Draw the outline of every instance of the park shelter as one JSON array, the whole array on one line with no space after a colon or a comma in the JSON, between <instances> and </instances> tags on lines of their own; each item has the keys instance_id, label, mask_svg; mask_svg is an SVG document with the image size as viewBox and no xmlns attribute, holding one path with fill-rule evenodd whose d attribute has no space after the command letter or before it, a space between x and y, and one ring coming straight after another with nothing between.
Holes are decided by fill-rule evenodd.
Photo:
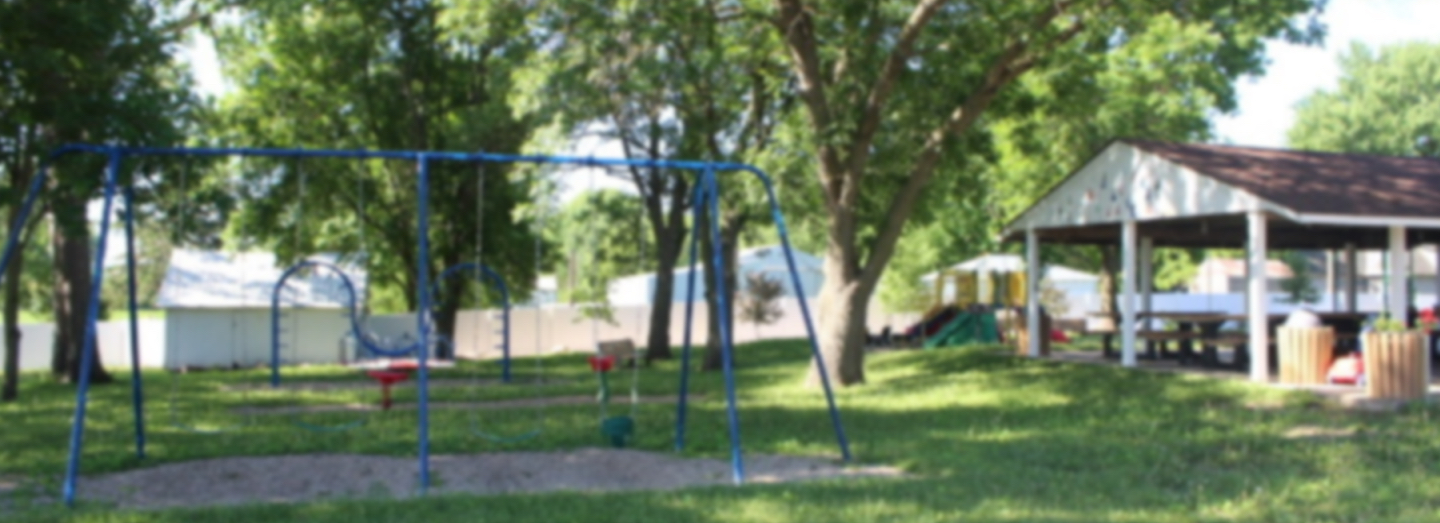
<instances>
[{"instance_id":1,"label":"park shelter","mask_svg":"<svg viewBox=\"0 0 1440 523\"><path fill-rule=\"evenodd\" d=\"M165 368L232 366L269 364L271 351L271 301L274 288L286 268L277 265L275 254L267 252L230 252L175 249L172 254L157 300L158 306L166 311ZM297 363L336 363L349 357L344 340L350 329L350 295L339 275L326 269L298 273L287 280L281 304L284 309L281 334L282 360ZM365 273L355 266L341 264L359 299L363 296L367 279ZM334 263L338 260L335 255L319 255L310 259Z\"/></svg>"},{"instance_id":2,"label":"park shelter","mask_svg":"<svg viewBox=\"0 0 1440 523\"><path fill-rule=\"evenodd\" d=\"M1268 347L1265 265L1269 249L1342 249L1349 268L1353 268L1357 249L1386 249L1389 278L1384 309L1402 314L1409 304L1406 286L1410 248L1440 241L1440 159L1333 153L1124 139L1110 142L1085 164L1058 183L1004 228L1004 241L1025 241L1027 259L1035 266L1040 243L1119 245L1122 263L1121 313L1122 365L1135 366L1137 313L1148 309L1150 288L1137 288L1137 282L1150 282L1151 250L1156 247L1246 248L1248 346ZM1258 381L1268 380L1268 350L1252 350L1250 377ZM1032 277L1026 286L1032 295L1026 321L1032 340L1037 340L1036 280ZM1354 311L1356 275L1347 276L1346 306ZM1038 355L1039 348L1033 342L1029 354Z\"/></svg>"}]
</instances>

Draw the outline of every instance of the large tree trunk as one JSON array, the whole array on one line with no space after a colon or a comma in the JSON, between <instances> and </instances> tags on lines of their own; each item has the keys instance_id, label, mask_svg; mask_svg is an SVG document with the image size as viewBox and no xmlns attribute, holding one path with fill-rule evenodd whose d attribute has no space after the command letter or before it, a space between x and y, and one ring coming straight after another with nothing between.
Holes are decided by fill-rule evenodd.
<instances>
[{"instance_id":1,"label":"large tree trunk","mask_svg":"<svg viewBox=\"0 0 1440 523\"><path fill-rule=\"evenodd\" d=\"M24 256L22 254L23 242L16 245L17 251L5 274L3 321L5 330L3 372L3 385L0 385L0 401L14 401L18 396L18 381L21 332L19 325L19 305ZM12 206L8 223L13 223L19 212L19 206Z\"/></svg>"},{"instance_id":2,"label":"large tree trunk","mask_svg":"<svg viewBox=\"0 0 1440 523\"><path fill-rule=\"evenodd\" d=\"M718 289L714 289L715 273L717 269L713 263L714 251L710 241L702 242L702 249L704 253L709 335L701 368L702 372L723 369L723 353L721 349L721 330L724 326L726 335L734 346L735 302L738 279L738 237L746 220L745 216L737 214L723 216L720 234L723 277L725 288L725 303L724 310L729 321L722 326L719 315L721 310L716 301ZM707 229L701 227L700 231L706 239L712 238ZM732 352L731 357L734 365L736 355Z\"/></svg>"},{"instance_id":3,"label":"large tree trunk","mask_svg":"<svg viewBox=\"0 0 1440 523\"><path fill-rule=\"evenodd\" d=\"M852 269L847 268L843 259L836 256L836 250L832 246L825 259L825 280L820 290L819 297L817 337L824 360L826 373L832 385L854 385L864 383L864 346L868 305L875 286L873 282L868 284ZM818 374L812 360L811 384L818 384Z\"/></svg>"},{"instance_id":4,"label":"large tree trunk","mask_svg":"<svg viewBox=\"0 0 1440 523\"><path fill-rule=\"evenodd\" d=\"M82 220L78 227L66 227L63 221L56 219L52 236L52 244L56 267L55 276L55 317L56 335L52 372L69 383L78 383L87 328L87 315L92 285L92 256L89 231ZM108 383L114 380L105 370L101 361L97 338L91 366L91 383ZM55 211L79 209L82 216L86 205L85 199L59 195L56 200L54 207Z\"/></svg>"},{"instance_id":5,"label":"large tree trunk","mask_svg":"<svg viewBox=\"0 0 1440 523\"><path fill-rule=\"evenodd\" d=\"M448 343L437 343L434 355L437 359L455 359L459 342L455 337L458 313L465 291L471 281L479 281L473 272L462 272L451 277L445 281L435 281L445 269L462 263L459 252L440 257L439 261L443 263L441 270L433 273L432 280L435 284L434 288L439 289L439 293L431 297L433 313L437 332ZM475 357L480 357L478 351Z\"/></svg>"},{"instance_id":6,"label":"large tree trunk","mask_svg":"<svg viewBox=\"0 0 1440 523\"><path fill-rule=\"evenodd\" d=\"M655 290L651 302L649 330L646 346L645 359L647 363L655 360L673 358L670 341L671 313L675 284L674 271L679 258L680 247L684 244L684 228L679 228L680 234L669 234L670 230L656 229L661 232L657 237L657 269L655 275Z\"/></svg>"},{"instance_id":7,"label":"large tree trunk","mask_svg":"<svg viewBox=\"0 0 1440 523\"><path fill-rule=\"evenodd\" d=\"M446 341L442 343L436 343L434 357L445 360L454 359L456 354L456 347L459 343L455 336L458 312L458 305L449 295L460 294L458 292L446 293L445 299L442 299L434 315L434 319L437 330L436 334ZM459 286L464 281L457 281L453 285Z\"/></svg>"},{"instance_id":8,"label":"large tree trunk","mask_svg":"<svg viewBox=\"0 0 1440 523\"><path fill-rule=\"evenodd\" d=\"M656 287L651 302L650 322L645 357L647 363L656 360L673 358L670 339L671 315L675 285L674 271L684 249L687 230L687 212L691 207L686 204L689 194L690 185L682 176L668 177L652 172L649 179L637 175L633 178L643 197L646 213L656 245ZM669 189L669 206L667 210L665 199L660 198L660 192Z\"/></svg>"}]
</instances>

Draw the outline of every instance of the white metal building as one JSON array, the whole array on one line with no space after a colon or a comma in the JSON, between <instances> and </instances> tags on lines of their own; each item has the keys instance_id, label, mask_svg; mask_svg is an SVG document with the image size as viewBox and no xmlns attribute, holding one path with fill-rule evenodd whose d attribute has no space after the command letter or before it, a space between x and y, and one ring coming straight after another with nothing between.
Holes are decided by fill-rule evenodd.
<instances>
[{"instance_id":1,"label":"white metal building","mask_svg":"<svg viewBox=\"0 0 1440 523\"><path fill-rule=\"evenodd\" d=\"M273 289L286 267L276 267L275 255L262 252L232 253L176 249L173 253L156 302L166 311L164 367L258 365L269 362L271 351L271 302ZM289 278L281 302L283 309L281 321L282 361L293 363L332 363L346 360L344 338L350 328L349 311L353 300L341 277L331 270L303 270ZM362 300L367 275L355 265L337 264L354 285L355 301ZM310 259L331 263L337 261L334 255L321 255Z\"/></svg>"}]
</instances>

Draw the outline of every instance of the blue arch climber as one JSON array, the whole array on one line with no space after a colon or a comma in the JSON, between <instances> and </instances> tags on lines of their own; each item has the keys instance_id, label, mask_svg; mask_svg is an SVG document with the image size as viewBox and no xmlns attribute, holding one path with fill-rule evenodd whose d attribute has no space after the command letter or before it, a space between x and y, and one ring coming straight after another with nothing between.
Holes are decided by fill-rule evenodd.
<instances>
[{"instance_id":1,"label":"blue arch climber","mask_svg":"<svg viewBox=\"0 0 1440 523\"><path fill-rule=\"evenodd\" d=\"M439 296L439 284L458 274L465 274L473 276L476 280L482 283L488 280L496 288L500 295L502 308L501 343L499 347L502 352L502 382L507 383L511 382L510 321L510 315L511 309L508 288L502 276L488 266L471 262L463 262L450 267L443 271L434 281L435 287L432 291L432 296ZM453 340L450 340L453 350Z\"/></svg>"},{"instance_id":2,"label":"blue arch climber","mask_svg":"<svg viewBox=\"0 0 1440 523\"><path fill-rule=\"evenodd\" d=\"M122 180L121 167L127 157L240 157L381 159L412 161L416 163L416 290L418 343L406 347L388 348L366 344L366 350L381 349L381 354L415 354L419 362L417 374L418 489L423 495L430 483L429 395L427 361L429 356L431 295L429 191L432 165L443 162L492 163L517 163L595 167L629 167L689 172L695 174L696 211L707 205L712 216L717 213L720 188L717 172L731 172L752 174L763 187L796 296L804 296L786 223L780 210L773 181L764 171L752 165L732 162L501 154L481 152L382 150L335 150L209 147L161 147L85 144L70 144L57 148L39 164L11 225L0 264L0 284L6 269L16 256L19 236L24 230L43 188L48 184L50 168L60 157L71 154L95 154L107 159L103 176L102 211L94 250L90 299L86 314L86 331L81 347L79 376L69 441L69 454L62 489L63 503L73 506L83 446L91 371L95 361L97 320L104 277L105 253L117 196L123 199L127 211L124 215L126 229L133 231L135 203L132 180ZM138 310L135 295L135 248L127 244L128 305L131 328L130 350L136 457L145 458L145 438L143 386L139 365ZM721 329L721 347L729 427L732 478L736 485L745 481L732 357L734 348L727 329ZM807 302L798 301L834 431L843 459L852 459ZM676 448L682 448L688 374L682 373L676 439ZM721 299L720 309L725 311L723 275L716 274L715 288ZM352 297L352 328L358 328L354 316L354 286L346 282ZM709 234L718 239L718 220L709 221ZM713 253L715 264L722 264L720 248ZM731 318L720 318L728 326Z\"/></svg>"},{"instance_id":3,"label":"blue arch climber","mask_svg":"<svg viewBox=\"0 0 1440 523\"><path fill-rule=\"evenodd\" d=\"M335 264L318 260L308 259L296 263L288 268L272 287L271 306L271 387L278 387L280 383L281 347L280 325L281 303L281 295L288 280L300 271L307 268L320 268L328 270L339 277L347 294L347 314L349 318L351 335L356 339L359 346L372 353L387 357L399 357L414 354L425 346L421 342L399 347L383 347L373 343L361 328L361 323L357 314L358 293L350 277Z\"/></svg>"}]
</instances>

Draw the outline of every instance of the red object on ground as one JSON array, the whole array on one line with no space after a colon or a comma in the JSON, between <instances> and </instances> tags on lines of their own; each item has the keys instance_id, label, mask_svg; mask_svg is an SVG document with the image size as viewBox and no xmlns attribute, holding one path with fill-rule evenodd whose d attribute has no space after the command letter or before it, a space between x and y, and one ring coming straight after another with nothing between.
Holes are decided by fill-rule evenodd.
<instances>
[{"instance_id":1,"label":"red object on ground","mask_svg":"<svg viewBox=\"0 0 1440 523\"><path fill-rule=\"evenodd\" d=\"M614 367L615 357L611 355L596 355L589 358L590 366L593 372L608 372Z\"/></svg>"},{"instance_id":2,"label":"red object on ground","mask_svg":"<svg viewBox=\"0 0 1440 523\"><path fill-rule=\"evenodd\" d=\"M1056 329L1052 329L1050 338L1052 342L1068 343L1071 341L1063 330Z\"/></svg>"},{"instance_id":3,"label":"red object on ground","mask_svg":"<svg viewBox=\"0 0 1440 523\"><path fill-rule=\"evenodd\" d=\"M1436 330L1437 322L1436 308L1427 308L1425 309L1420 309L1418 317L1419 325L1423 330L1430 331Z\"/></svg>"},{"instance_id":4,"label":"red object on ground","mask_svg":"<svg viewBox=\"0 0 1440 523\"><path fill-rule=\"evenodd\" d=\"M402 371L411 371L418 370L419 366L418 361L414 360L397 360L393 361L390 361L387 366L389 370Z\"/></svg>"},{"instance_id":5,"label":"red object on ground","mask_svg":"<svg viewBox=\"0 0 1440 523\"><path fill-rule=\"evenodd\" d=\"M1352 353L1336 359L1329 370L1327 378L1330 383L1335 384L1340 384L1357 385L1360 379L1364 374L1364 360L1356 353Z\"/></svg>"},{"instance_id":6,"label":"red object on ground","mask_svg":"<svg viewBox=\"0 0 1440 523\"><path fill-rule=\"evenodd\" d=\"M392 400L390 392L391 385L408 380L410 373L403 370L370 370L365 373L381 385L382 393L382 410L389 410L392 405Z\"/></svg>"}]
</instances>

